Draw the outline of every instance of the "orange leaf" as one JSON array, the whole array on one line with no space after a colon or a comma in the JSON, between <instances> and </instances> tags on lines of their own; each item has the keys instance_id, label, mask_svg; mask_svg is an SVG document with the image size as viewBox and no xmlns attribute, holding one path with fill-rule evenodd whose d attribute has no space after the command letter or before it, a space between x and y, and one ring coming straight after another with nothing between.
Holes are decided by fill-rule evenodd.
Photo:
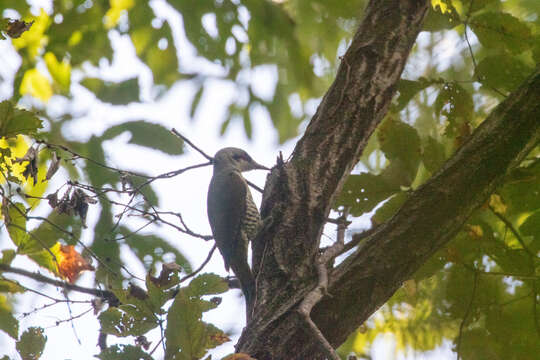
<instances>
[{"instance_id":1,"label":"orange leaf","mask_svg":"<svg viewBox=\"0 0 540 360\"><path fill-rule=\"evenodd\" d=\"M58 263L58 270L61 276L67 278L70 283L74 283L77 279L82 271L87 270L96 270L93 266L76 251L73 245L62 245L58 254L56 254L56 258Z\"/></svg>"}]
</instances>

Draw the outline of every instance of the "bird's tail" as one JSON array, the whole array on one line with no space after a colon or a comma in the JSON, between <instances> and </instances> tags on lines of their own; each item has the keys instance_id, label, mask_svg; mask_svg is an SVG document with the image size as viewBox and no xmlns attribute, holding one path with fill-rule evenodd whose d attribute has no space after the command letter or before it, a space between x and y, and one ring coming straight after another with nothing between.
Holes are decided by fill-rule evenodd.
<instances>
[{"instance_id":1,"label":"bird's tail","mask_svg":"<svg viewBox=\"0 0 540 360\"><path fill-rule=\"evenodd\" d=\"M245 257L240 259L236 259L229 264L238 279L239 279L242 290L246 300L247 320L250 318L253 308L255 297L255 283L253 275Z\"/></svg>"}]
</instances>

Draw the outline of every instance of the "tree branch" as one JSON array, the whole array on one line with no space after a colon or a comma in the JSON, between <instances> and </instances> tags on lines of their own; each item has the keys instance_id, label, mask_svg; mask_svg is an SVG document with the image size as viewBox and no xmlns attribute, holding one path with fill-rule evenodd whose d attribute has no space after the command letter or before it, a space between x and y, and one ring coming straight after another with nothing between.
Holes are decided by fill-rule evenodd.
<instances>
[{"instance_id":1,"label":"tree branch","mask_svg":"<svg viewBox=\"0 0 540 360\"><path fill-rule=\"evenodd\" d=\"M540 104L537 100L540 96L540 67L526 82L495 109L460 149L429 181L413 192L393 218L360 244L355 252L335 269L331 276L329 290L335 297L323 299L313 311L313 319L334 345L343 342L346 336L362 323L380 306L435 252L447 243L457 233L472 211L483 205L490 194L501 184L509 170L517 166L540 140ZM337 331L332 320L336 316L344 319Z\"/></svg>"},{"instance_id":2,"label":"tree branch","mask_svg":"<svg viewBox=\"0 0 540 360\"><path fill-rule=\"evenodd\" d=\"M271 224L263 229L253 244L253 264L259 264L263 253L264 261L258 272L257 301L253 315L239 341L237 349L260 360L284 358L291 359L323 359L329 356L321 351L320 338L304 328L305 324L295 309L318 284L317 262L320 238L331 207L346 178L357 161L373 130L385 115L411 47L419 31L428 5L427 1L372 0L368 5L365 16L344 58L335 80L295 149L290 161L273 170L266 184L261 211L263 218L272 217ZM474 209L482 205L486 199L503 180L508 171L517 165L540 139L539 123L540 113L540 71L537 71L525 84L500 104L450 160L427 182L411 194L396 215L360 242L355 252L329 273L328 292L311 310L311 319L332 346L338 346L375 311L435 252L454 236Z\"/></svg>"},{"instance_id":3,"label":"tree branch","mask_svg":"<svg viewBox=\"0 0 540 360\"><path fill-rule=\"evenodd\" d=\"M119 301L113 293L107 290L103 290L83 287L47 277L38 273L34 273L20 268L15 268L5 264L0 264L0 272L11 273L22 275L29 278L33 279L39 282L44 283L63 288L64 289L75 291L92 295L102 298L106 300L112 304L117 304Z\"/></svg>"},{"instance_id":4,"label":"tree branch","mask_svg":"<svg viewBox=\"0 0 540 360\"><path fill-rule=\"evenodd\" d=\"M260 264L264 253L265 260L260 269L257 290L257 308L238 344L239 349L260 360L282 358L295 359L310 358L315 359L320 348L311 349L304 343L306 333L296 345L281 335L297 331L302 328L297 315L295 320L284 322L282 316L292 310L316 284L317 272L315 261L319 253L319 241L331 207L349 173L357 162L371 134L387 112L406 61L422 25L428 6L428 0L371 0L368 5L362 22L342 60L336 78L296 147L289 162L274 168L268 179L263 197L261 212L263 218L272 216L272 224L264 229L253 243L253 264ZM287 342L284 346L271 345L273 340ZM278 348L287 349L287 353L275 353ZM273 323L278 319L283 328ZM286 293L285 297L275 295Z\"/></svg>"}]
</instances>

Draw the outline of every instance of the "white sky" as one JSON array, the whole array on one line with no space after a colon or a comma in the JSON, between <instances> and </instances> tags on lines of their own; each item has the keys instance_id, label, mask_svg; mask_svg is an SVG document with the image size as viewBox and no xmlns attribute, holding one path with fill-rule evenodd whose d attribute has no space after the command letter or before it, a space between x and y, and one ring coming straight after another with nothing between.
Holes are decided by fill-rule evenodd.
<instances>
[{"instance_id":1,"label":"white sky","mask_svg":"<svg viewBox=\"0 0 540 360\"><path fill-rule=\"evenodd\" d=\"M161 124L167 128L174 127L211 155L225 146L243 147L256 161L270 167L274 164L280 150L286 159L294 147L296 139L279 146L277 134L266 112L257 110L252 114L253 128L253 140L247 141L241 122L232 122L224 137L218 136L225 108L236 95L231 84L218 81L208 82L194 121L190 121L189 110L195 88L186 81L174 86L160 102L149 102L116 108L97 103L89 93L74 84L73 91L76 95L75 108L89 111L88 117L72 122L64 130L69 137L83 142L93 135L99 135L108 127L128 119L135 120L143 119ZM42 359L93 359L99 351L96 345L99 328L98 320L91 313L79 319L56 326L55 321L71 317L65 304L60 304L21 319L20 330L37 325L45 327L48 340ZM211 234L206 215L206 193L212 170L208 167L188 172L175 178L155 181L154 188L160 196L161 209L182 213L187 224L198 233ZM186 155L175 157L127 144L130 135L126 133L105 144L108 164L125 169L142 171L155 175L204 161L198 153L189 147L185 147ZM232 290L223 295L223 302L218 308L205 314L204 319L233 334L232 341L211 351L215 359L230 353L244 324L244 306L238 290ZM127 78L133 75L140 76L144 99L150 100L149 73L134 57L133 49L117 35L113 35L117 56L111 68L103 70L102 74L113 79ZM185 254L195 269L205 258L213 243L191 238L166 227L150 227L144 230L162 235ZM194 49L187 41L182 31L181 19L165 9L164 13L171 22L182 68L189 71L220 72L218 68L196 57ZM436 351L424 355L412 354L396 356L391 338L377 339L372 352L373 359L434 359L453 358L449 341ZM271 92L275 83L275 73L272 67L265 67L246 75L254 82L260 92ZM17 310L22 313L51 302L40 298L17 296ZM0 331L0 357L6 354L17 360L14 341ZM217 251L204 271L226 275L221 258ZM17 57L8 42L0 42L0 61ZM254 171L246 174L247 178L262 187L266 176L265 171ZM90 230L97 219L98 211L97 206L90 206L88 221ZM38 267L23 259L18 259L12 265L37 271ZM11 276L30 288L44 290L36 282L19 277ZM85 273L77 284L91 287L93 283L92 273ZM91 306L72 304L71 309L72 315L77 315ZM132 271L144 278L144 269L128 259ZM4 231L0 240L0 250L12 246ZM87 244L91 243L92 233L86 229L81 240ZM12 84L8 81L0 85L0 94L6 94ZM367 218L355 221L354 228L368 227ZM155 345L160 337L159 331L153 331L148 337ZM70 293L70 299L89 299L86 294ZM62 299L61 291L47 286L48 292ZM61 98L55 98L50 101L60 107L67 103ZM66 179L65 172L55 175L59 185ZM0 74L9 74L13 67L2 67ZM252 190L256 202L260 204L260 194ZM156 359L161 358L162 348L154 354ZM52 192L58 187L53 184L47 192ZM109 343L115 343L115 337L109 336ZM326 234L333 236L333 230L328 230ZM47 211L45 204L39 211ZM11 66L19 66L11 60Z\"/></svg>"}]
</instances>

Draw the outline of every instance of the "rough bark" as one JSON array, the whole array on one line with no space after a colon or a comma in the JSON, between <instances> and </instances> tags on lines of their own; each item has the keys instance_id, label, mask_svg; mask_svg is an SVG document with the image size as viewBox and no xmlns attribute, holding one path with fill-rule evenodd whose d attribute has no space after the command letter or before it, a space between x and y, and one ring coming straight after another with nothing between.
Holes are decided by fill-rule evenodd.
<instances>
[{"instance_id":1,"label":"rough bark","mask_svg":"<svg viewBox=\"0 0 540 360\"><path fill-rule=\"evenodd\" d=\"M319 254L320 237L333 202L343 183L358 159L374 129L385 115L411 48L419 32L429 1L397 0L372 0L367 7L364 18L342 62L335 81L324 98L289 161L273 169L266 184L261 211L266 225L253 244L253 268L256 278L256 294L253 314L237 346L238 350L259 359L325 359L321 345L298 313L297 304L317 285L316 258ZM538 71L526 84L501 103L462 147L431 180L414 192L395 216L358 245L354 253L330 272L328 294L312 310L311 317L329 342L337 347L380 306L438 249L451 239L473 210L478 207L501 181L508 169L517 164L530 148L539 141L540 109L540 74Z\"/></svg>"}]
</instances>

